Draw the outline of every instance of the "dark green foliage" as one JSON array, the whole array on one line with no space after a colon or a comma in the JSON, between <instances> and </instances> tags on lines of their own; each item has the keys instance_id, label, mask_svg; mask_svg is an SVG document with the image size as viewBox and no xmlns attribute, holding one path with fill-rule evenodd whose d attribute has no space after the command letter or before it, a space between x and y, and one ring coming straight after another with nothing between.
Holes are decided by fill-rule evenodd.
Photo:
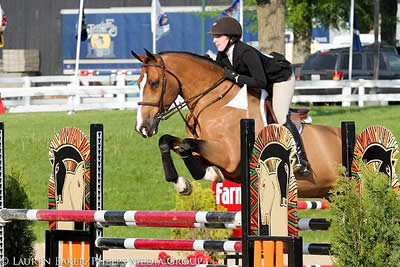
<instances>
[{"instance_id":1,"label":"dark green foliage","mask_svg":"<svg viewBox=\"0 0 400 267\"><path fill-rule=\"evenodd\" d=\"M396 29L398 20L397 15L397 0L384 0L386 1L381 1L380 5L381 17L381 31L382 43L390 45L396 45Z\"/></svg>"},{"instance_id":2,"label":"dark green foliage","mask_svg":"<svg viewBox=\"0 0 400 267\"><path fill-rule=\"evenodd\" d=\"M295 29L295 33L300 36L311 36L310 34L312 30L312 25L313 11L315 7L310 1L294 0L288 0L286 3L287 14L286 21L287 25L292 29Z\"/></svg>"},{"instance_id":3,"label":"dark green foliage","mask_svg":"<svg viewBox=\"0 0 400 267\"><path fill-rule=\"evenodd\" d=\"M20 259L25 261L24 263L33 263L34 253L33 242L35 241L35 237L32 228L33 221L12 221L14 222L7 223L5 227L5 255L9 262L7 266L13 266L13 262L21 262ZM23 182L25 180L22 172L14 168L12 168L6 176L6 190L5 207L10 208L18 208L29 209L31 208L31 204L26 193ZM30 266L29 264L24 266Z\"/></svg>"},{"instance_id":4,"label":"dark green foliage","mask_svg":"<svg viewBox=\"0 0 400 267\"><path fill-rule=\"evenodd\" d=\"M330 230L331 234L332 248L335 262L335 266L399 266L400 258L400 202L399 195L389 185L387 177L380 173L370 170L366 164L360 162L362 181L362 185L361 194L357 193L355 182L345 177L339 177L335 189L333 190L332 203L328 212L332 224Z\"/></svg>"}]
</instances>

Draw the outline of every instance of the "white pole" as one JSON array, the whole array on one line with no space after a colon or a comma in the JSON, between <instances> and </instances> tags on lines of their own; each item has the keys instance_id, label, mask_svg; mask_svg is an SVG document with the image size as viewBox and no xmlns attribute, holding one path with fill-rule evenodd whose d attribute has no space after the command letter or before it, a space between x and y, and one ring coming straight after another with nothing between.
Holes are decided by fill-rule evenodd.
<instances>
[{"instance_id":1,"label":"white pole","mask_svg":"<svg viewBox=\"0 0 400 267\"><path fill-rule=\"evenodd\" d=\"M242 26L243 28L243 4L244 0L240 0L240 23Z\"/></svg>"},{"instance_id":2,"label":"white pole","mask_svg":"<svg viewBox=\"0 0 400 267\"><path fill-rule=\"evenodd\" d=\"M153 53L156 53L156 31L157 25L156 27L157 20L156 15L156 7L157 3L155 2L158 0L153 0L152 7L152 13L153 15L151 16L152 20L152 25L153 43Z\"/></svg>"},{"instance_id":3,"label":"white pole","mask_svg":"<svg viewBox=\"0 0 400 267\"><path fill-rule=\"evenodd\" d=\"M241 39L243 42L243 35L244 31L243 22L243 5L244 0L240 0L239 3L240 1L239 9L240 7L240 13L239 17L240 19L240 23L242 27L242 32L243 30ZM248 98L247 89L247 85L246 88L246 98L247 96L246 103L246 114L247 118L250 118L249 111Z\"/></svg>"},{"instance_id":4,"label":"white pole","mask_svg":"<svg viewBox=\"0 0 400 267\"><path fill-rule=\"evenodd\" d=\"M354 25L354 0L351 0L350 11L350 39L349 58L349 69L348 74L349 76L348 78L351 82L352 78L352 69L353 61L352 63L353 55L353 43Z\"/></svg>"},{"instance_id":5,"label":"white pole","mask_svg":"<svg viewBox=\"0 0 400 267\"><path fill-rule=\"evenodd\" d=\"M79 17L78 20L77 39L76 59L75 64L75 86L78 87L79 85L79 64L80 54L81 36L82 26L83 12L84 0L80 0L80 7L78 13Z\"/></svg>"}]
</instances>

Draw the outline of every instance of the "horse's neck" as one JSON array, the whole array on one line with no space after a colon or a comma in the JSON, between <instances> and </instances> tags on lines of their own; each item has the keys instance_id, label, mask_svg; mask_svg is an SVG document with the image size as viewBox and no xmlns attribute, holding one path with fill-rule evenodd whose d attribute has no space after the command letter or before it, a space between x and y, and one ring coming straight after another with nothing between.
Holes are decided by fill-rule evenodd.
<instances>
[{"instance_id":1,"label":"horse's neck","mask_svg":"<svg viewBox=\"0 0 400 267\"><path fill-rule=\"evenodd\" d=\"M166 64L167 69L176 75L180 82L182 87L181 96L185 99L189 99L198 95L200 95L208 89L212 87L222 76L222 70L217 66L213 64L209 63L205 60L199 59L195 57L190 55L180 54L174 54L168 55L168 53L165 57Z\"/></svg>"},{"instance_id":2,"label":"horse's neck","mask_svg":"<svg viewBox=\"0 0 400 267\"><path fill-rule=\"evenodd\" d=\"M211 89L223 76L223 69L217 65L210 63L205 60L194 57L190 55L180 54L167 54L163 57L166 64L166 68L173 73L179 80L181 84L181 97L186 100L190 99L189 104L189 108L193 111L196 116L205 110L210 106L224 106L237 96L238 93L241 88L239 86L228 81L224 81L215 88ZM248 95L249 116L260 120L259 103L260 93L253 89ZM246 114L246 111L242 109L237 110Z\"/></svg>"}]
</instances>

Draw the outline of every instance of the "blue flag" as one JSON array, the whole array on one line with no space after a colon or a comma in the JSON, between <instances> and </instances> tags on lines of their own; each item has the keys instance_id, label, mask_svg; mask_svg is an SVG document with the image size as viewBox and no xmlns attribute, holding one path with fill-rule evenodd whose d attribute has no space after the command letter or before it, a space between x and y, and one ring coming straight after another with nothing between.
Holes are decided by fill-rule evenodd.
<instances>
[{"instance_id":1,"label":"blue flag","mask_svg":"<svg viewBox=\"0 0 400 267\"><path fill-rule=\"evenodd\" d=\"M353 32L353 50L361 52L363 52L363 49L360 38L360 33L358 24L357 20L357 16L356 11L354 11L354 15Z\"/></svg>"},{"instance_id":2,"label":"blue flag","mask_svg":"<svg viewBox=\"0 0 400 267\"><path fill-rule=\"evenodd\" d=\"M223 11L220 15L219 17L228 16L232 17L239 21L240 21L240 0L233 0L231 6Z\"/></svg>"},{"instance_id":3,"label":"blue flag","mask_svg":"<svg viewBox=\"0 0 400 267\"><path fill-rule=\"evenodd\" d=\"M81 41L86 41L88 38L87 26L85 20L85 14L84 9L83 7L82 14L82 18L81 35ZM78 32L79 18L79 14L78 12L77 24L76 22L75 29L75 38L78 39Z\"/></svg>"}]
</instances>

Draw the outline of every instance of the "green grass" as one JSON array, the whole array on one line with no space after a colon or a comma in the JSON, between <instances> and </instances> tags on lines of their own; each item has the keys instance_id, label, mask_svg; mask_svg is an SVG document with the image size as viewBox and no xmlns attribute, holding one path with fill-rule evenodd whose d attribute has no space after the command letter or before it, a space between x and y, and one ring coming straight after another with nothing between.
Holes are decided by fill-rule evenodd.
<instances>
[{"instance_id":1,"label":"green grass","mask_svg":"<svg viewBox=\"0 0 400 267\"><path fill-rule=\"evenodd\" d=\"M26 177L26 187L34 208L47 209L47 185L51 170L48 155L48 150L50 139L60 129L67 126L73 126L79 128L88 135L90 131L90 123L103 123L105 135L104 166L104 208L118 210L138 209L161 210L168 210L174 208L175 190L165 181L158 148L158 138L145 139L134 132L134 126L136 113L132 111L96 111L94 112L82 112L71 115L60 113L5 115L2 119L5 123L5 152L6 166L15 165L22 169ZM146 228L136 229L124 227L120 228L105 229L105 235L122 236L152 236L165 237L170 235L170 229ZM177 117L160 126L160 132L181 135L183 131L183 123ZM44 223L35 223L35 233L41 242L44 238L44 231L48 225ZM176 164L181 172L187 174L182 164Z\"/></svg>"},{"instance_id":2,"label":"green grass","mask_svg":"<svg viewBox=\"0 0 400 267\"><path fill-rule=\"evenodd\" d=\"M73 125L89 135L90 123L100 123L104 124L105 137L104 142L104 208L118 210L169 210L175 207L175 189L165 181L158 146L158 138L165 133L184 137L184 124L178 115L165 122L161 122L158 136L145 140L134 131L136 111L89 111L69 115L61 113L5 114L0 120L5 121L5 153L6 171L12 164L23 170L26 179L25 184L34 208L47 209L47 187L51 169L48 156L48 150L50 139L59 129ZM400 137L400 106L358 108L358 107L345 108L335 107L312 107L313 123L340 127L340 122L346 120L355 120L357 133L370 125L379 124L391 129L396 137ZM170 238L170 229L114 227L105 230L105 235L109 236ZM322 242L328 240L328 233L314 233L304 233L305 242ZM34 228L39 241L44 241L44 231L48 225L43 222L36 222ZM323 217L323 211L300 211L300 217ZM181 160L174 156L179 174L190 177ZM207 182L202 185L208 186Z\"/></svg>"}]
</instances>

